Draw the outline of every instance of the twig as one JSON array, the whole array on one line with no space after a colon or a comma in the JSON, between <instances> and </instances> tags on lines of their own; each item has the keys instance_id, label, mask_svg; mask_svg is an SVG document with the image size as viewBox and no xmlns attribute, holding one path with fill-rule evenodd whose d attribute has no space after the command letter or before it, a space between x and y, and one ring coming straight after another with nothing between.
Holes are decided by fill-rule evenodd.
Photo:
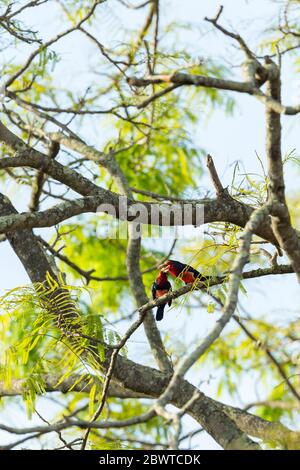
<instances>
[{"instance_id":1,"label":"twig","mask_svg":"<svg viewBox=\"0 0 300 470\"><path fill-rule=\"evenodd\" d=\"M10 77L6 82L4 86L6 88L12 85L14 81L20 77L27 69L35 58L37 56L43 51L56 42L67 35L76 30L85 22L92 16L97 6L107 0L95 0L93 3L91 8L85 16L74 26L70 28L59 34L50 40L41 45L41 46L31 53L26 61L23 66L19 67L17 72Z\"/></svg>"},{"instance_id":2,"label":"twig","mask_svg":"<svg viewBox=\"0 0 300 470\"><path fill-rule=\"evenodd\" d=\"M271 363L272 362L273 363L277 370L279 374L283 379L293 396L300 402L300 395L296 389L291 382L289 378L285 372L282 366L279 362L275 357L273 353L267 346L263 345L262 344L262 348L265 352ZM254 342L257 344L258 340L238 317L237 316L233 318L239 325L247 336Z\"/></svg>"}]
</instances>

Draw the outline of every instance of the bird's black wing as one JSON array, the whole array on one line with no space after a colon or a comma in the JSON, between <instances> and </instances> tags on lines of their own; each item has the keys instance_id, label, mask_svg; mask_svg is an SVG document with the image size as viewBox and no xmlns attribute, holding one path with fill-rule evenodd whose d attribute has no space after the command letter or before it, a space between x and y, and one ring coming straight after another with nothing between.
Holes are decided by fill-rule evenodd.
<instances>
[{"instance_id":1,"label":"bird's black wing","mask_svg":"<svg viewBox=\"0 0 300 470\"><path fill-rule=\"evenodd\" d=\"M157 285L155 281L152 285L151 291L152 293L152 297L154 301L156 298Z\"/></svg>"}]
</instances>

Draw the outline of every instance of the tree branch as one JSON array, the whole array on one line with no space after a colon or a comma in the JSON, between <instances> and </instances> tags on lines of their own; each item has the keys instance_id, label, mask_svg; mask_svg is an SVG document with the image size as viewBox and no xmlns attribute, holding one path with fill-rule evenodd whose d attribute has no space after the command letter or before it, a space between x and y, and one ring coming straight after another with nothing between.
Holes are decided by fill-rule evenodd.
<instances>
[{"instance_id":1,"label":"tree branch","mask_svg":"<svg viewBox=\"0 0 300 470\"><path fill-rule=\"evenodd\" d=\"M0 170L3 169L17 167L29 167L37 169L41 169L50 176L59 181L83 196L90 196L95 195L100 196L99 201L106 202L118 208L119 199L116 194L102 188L96 185L89 180L70 168L63 166L58 162L50 159L41 153L28 147L23 141L10 131L0 122L0 140L10 147L13 151L18 153L13 158L7 157L0 159ZM207 199L198 201L204 205L204 223L217 222L223 222L232 223L244 228L254 209L250 206L235 200L229 195L225 197L211 200ZM271 221L267 219L256 231L257 235L269 241L275 245L279 245L273 233L270 225ZM96 201L91 198L84 202L94 211L96 206ZM150 215L153 204L143 203ZM197 222L195 207L192 207L193 215L192 224ZM163 210L169 210L168 206L162 204ZM35 216L43 218L37 214L31 214L29 217ZM170 214L170 225L172 225L172 214ZM150 216L146 223L152 222ZM159 212L159 206L156 206L156 212ZM79 208L77 204L76 212L79 213ZM132 203L128 200L128 207Z\"/></svg>"},{"instance_id":2,"label":"tree branch","mask_svg":"<svg viewBox=\"0 0 300 470\"><path fill-rule=\"evenodd\" d=\"M66 30L43 44L33 52L30 55L23 65L19 67L18 71L9 78L3 87L7 88L13 84L28 68L31 64L35 57L39 55L40 53L59 40L77 29L92 16L95 10L98 5L105 2L107 0L95 0L92 5L91 8L85 16L74 26Z\"/></svg>"},{"instance_id":3,"label":"tree branch","mask_svg":"<svg viewBox=\"0 0 300 470\"><path fill-rule=\"evenodd\" d=\"M267 107L266 108L266 128L267 132L266 139L266 147L268 166L269 185L268 204L269 211L272 216L272 226L281 247L286 253L290 260L299 282L300 282L300 239L298 233L293 228L291 224L289 211L285 199L285 190L282 159L281 152L281 122L280 115ZM267 92L270 97L280 102L281 98L281 87L280 72L278 67L271 59L267 59L266 63L269 73L269 78L267 84Z\"/></svg>"}]
</instances>

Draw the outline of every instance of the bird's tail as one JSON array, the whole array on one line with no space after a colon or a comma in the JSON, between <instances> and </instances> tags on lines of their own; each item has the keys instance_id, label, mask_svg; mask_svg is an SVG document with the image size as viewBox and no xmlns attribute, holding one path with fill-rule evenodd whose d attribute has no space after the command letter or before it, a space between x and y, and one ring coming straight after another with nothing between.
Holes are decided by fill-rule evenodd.
<instances>
[{"instance_id":1,"label":"bird's tail","mask_svg":"<svg viewBox=\"0 0 300 470\"><path fill-rule=\"evenodd\" d=\"M159 306L158 306L156 314L156 321L161 321L163 318L165 305L161 305Z\"/></svg>"}]
</instances>

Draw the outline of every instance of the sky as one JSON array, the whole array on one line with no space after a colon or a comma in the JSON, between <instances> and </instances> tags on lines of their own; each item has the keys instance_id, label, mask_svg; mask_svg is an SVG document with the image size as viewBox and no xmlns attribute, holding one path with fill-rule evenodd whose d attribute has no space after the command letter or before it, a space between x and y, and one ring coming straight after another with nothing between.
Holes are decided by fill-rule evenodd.
<instances>
[{"instance_id":1,"label":"sky","mask_svg":"<svg viewBox=\"0 0 300 470\"><path fill-rule=\"evenodd\" d=\"M233 95L237 100L237 107L233 116L226 116L223 111L215 111L208 120L203 121L197 132L193 131L197 144L213 156L224 186L230 184L235 162L240 160L247 172L261 173L260 163L256 157L256 151L265 163L264 110L262 104L251 97L243 95ZM203 20L204 16L212 17L216 12L220 2L213 0L208 1L194 0L166 0L162 7L162 21L178 20L193 23L193 28L184 27L181 31L176 44L188 45L194 56L220 58L238 63L239 55L231 41L210 28ZM266 294L263 279L248 281L249 296L240 300L252 315L269 315L279 320L283 310L293 319L299 316L299 289L294 275L273 276L268 279L268 290ZM222 18L226 25L239 30L252 45L258 43L262 38L259 32L262 26L276 20L278 13L278 2L263 0L223 0L224 12ZM67 69L61 70L58 66L57 79L63 85L77 86L79 91L86 79L84 72L74 75L73 62L75 53L77 70L94 60L93 53L88 43L75 34L58 44L57 50L63 52L65 57L69 58ZM27 283L28 279L20 263L6 242L0 244L0 294L15 286ZM142 18L139 11L133 16L123 15L121 24L116 10L117 4L115 0L108 4L104 19L98 32L99 38L104 44L109 32L113 34L112 44L122 41L122 29L130 28L129 21L135 21L138 25ZM25 19L42 30L45 37L52 35L54 31L64 29L63 21L57 21L57 6L53 2L44 16L32 12ZM300 101L299 78L292 71L292 61L285 58L283 62L283 101L289 104L295 104ZM283 117L283 153L293 150L299 155L299 132L300 117ZM210 330L216 319L216 315L207 315L201 318L195 313L184 333L191 344ZM205 380L201 388L209 396L215 391L217 380L207 382L213 371L198 368L187 376L193 383L198 384L200 380ZM167 314L161 330L178 338L182 333L183 323L178 311L175 317ZM26 190L21 191L13 185L5 188L6 194L13 199L18 210L25 210ZM144 355L146 346L142 333L138 331L130 345L130 352L134 355ZM286 186L291 193L297 189L299 175L292 166L286 169ZM209 436L203 434L194 441L198 449L219 448ZM24 424L17 407L10 409L10 417L0 410L0 420L8 419L13 423ZM55 406L41 400L42 411L51 418ZM255 398L246 385L242 392L244 403L250 402ZM88 131L92 140L97 135L97 146L101 147L101 135L97 127ZM198 186L211 187L208 178L204 175ZM197 426L191 419L187 419L188 427L193 429ZM23 51L14 51L15 58L24 54L24 60L26 56ZM2 444L8 435L0 434ZM238 76L238 69L232 68L233 73ZM121 325L120 332L124 330L127 325ZM230 396L226 396L227 402L230 403Z\"/></svg>"}]
</instances>

